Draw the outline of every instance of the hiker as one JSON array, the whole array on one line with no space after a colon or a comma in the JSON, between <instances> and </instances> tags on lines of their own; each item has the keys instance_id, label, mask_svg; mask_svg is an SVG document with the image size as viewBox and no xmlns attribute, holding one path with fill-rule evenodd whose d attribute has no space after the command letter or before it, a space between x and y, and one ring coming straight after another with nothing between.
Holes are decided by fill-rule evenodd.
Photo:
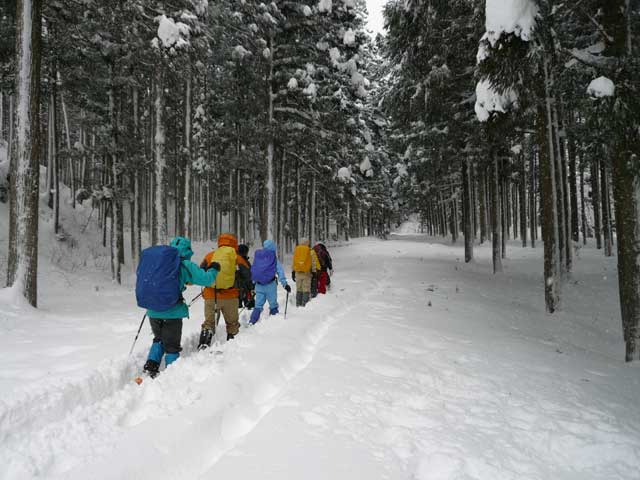
<instances>
[{"instance_id":1,"label":"hiker","mask_svg":"<svg viewBox=\"0 0 640 480\"><path fill-rule=\"evenodd\" d=\"M331 281L329 274L329 270L333 270L331 257L325 245L319 242L313 247L317 255L321 265L321 270L318 277L318 292L322 294L326 294L327 285L328 287Z\"/></svg>"},{"instance_id":2,"label":"hiker","mask_svg":"<svg viewBox=\"0 0 640 480\"><path fill-rule=\"evenodd\" d=\"M276 244L271 240L265 240L263 244L263 249L255 251L254 262L251 268L252 279L255 283L255 289L256 295L255 302L255 306L251 314L250 323L255 324L260 318L265 302L268 301L270 310L270 315L275 315L279 313L279 308L277 300L277 280L289 294L291 292L291 288L288 284L284 271L281 264L277 258L276 249Z\"/></svg>"},{"instance_id":3,"label":"hiker","mask_svg":"<svg viewBox=\"0 0 640 480\"><path fill-rule=\"evenodd\" d=\"M238 333L240 328L238 307L239 290L236 286L236 277L238 260L237 247L237 238L231 233L224 233L219 236L217 242L218 248L208 253L201 263L201 267L206 269L216 261L220 266L220 271L214 284L205 288L203 293L205 318L202 327L198 348L203 349L208 348L211 344L212 339L215 334L217 319L222 314L226 324L227 340L233 339Z\"/></svg>"},{"instance_id":4,"label":"hiker","mask_svg":"<svg viewBox=\"0 0 640 480\"><path fill-rule=\"evenodd\" d=\"M304 307L309 302L310 296L312 275L316 273L316 264L311 253L310 243L308 239L301 239L299 244L294 248L292 277L296 284L296 307Z\"/></svg>"},{"instance_id":5,"label":"hiker","mask_svg":"<svg viewBox=\"0 0 640 480\"><path fill-rule=\"evenodd\" d=\"M251 279L251 263L248 255L249 251L249 247L243 243L238 246L238 269L236 281L239 289L239 308L245 308L249 310L253 309L255 305L255 299L254 292L255 286Z\"/></svg>"},{"instance_id":6,"label":"hiker","mask_svg":"<svg viewBox=\"0 0 640 480\"><path fill-rule=\"evenodd\" d=\"M312 261L315 266L315 271L312 275L311 282L311 298L316 298L318 294L318 283L319 275L321 271L321 264L315 251L312 247L310 250Z\"/></svg>"},{"instance_id":7,"label":"hiker","mask_svg":"<svg viewBox=\"0 0 640 480\"><path fill-rule=\"evenodd\" d=\"M154 378L159 372L159 367L163 357L167 366L179 358L181 350L181 339L183 318L189 318L189 311L182 294L188 283L203 286L211 285L216 279L221 266L214 261L207 272L190 261L193 254L190 240L183 237L176 237L170 242L170 246L157 246L145 249L142 253L137 272L136 295L139 305L146 308L154 338L143 370Z\"/></svg>"}]
</instances>

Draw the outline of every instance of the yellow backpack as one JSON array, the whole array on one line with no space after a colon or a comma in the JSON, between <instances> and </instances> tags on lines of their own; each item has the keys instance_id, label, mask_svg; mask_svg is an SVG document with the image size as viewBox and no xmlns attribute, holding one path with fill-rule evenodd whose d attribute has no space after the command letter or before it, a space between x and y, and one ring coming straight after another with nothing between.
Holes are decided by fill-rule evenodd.
<instances>
[{"instance_id":1,"label":"yellow backpack","mask_svg":"<svg viewBox=\"0 0 640 480\"><path fill-rule=\"evenodd\" d=\"M296 272L302 272L306 273L311 271L312 262L310 251L310 247L305 245L297 245L294 251L293 262L293 270Z\"/></svg>"},{"instance_id":2,"label":"yellow backpack","mask_svg":"<svg viewBox=\"0 0 640 480\"><path fill-rule=\"evenodd\" d=\"M235 282L235 276L237 267L236 260L237 258L235 249L228 246L223 246L215 250L211 259L212 262L218 262L221 267L220 271L217 275L213 287L219 290L223 290L233 287Z\"/></svg>"}]
</instances>

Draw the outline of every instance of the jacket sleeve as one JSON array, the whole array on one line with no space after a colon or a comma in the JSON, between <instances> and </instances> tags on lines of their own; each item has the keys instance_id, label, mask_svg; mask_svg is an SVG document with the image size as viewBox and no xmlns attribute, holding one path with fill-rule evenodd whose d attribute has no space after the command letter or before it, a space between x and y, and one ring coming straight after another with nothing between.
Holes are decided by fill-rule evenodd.
<instances>
[{"instance_id":1,"label":"jacket sleeve","mask_svg":"<svg viewBox=\"0 0 640 480\"><path fill-rule=\"evenodd\" d=\"M288 283L284 270L279 260L277 260L277 266L276 264L277 274L278 278L282 286L285 287Z\"/></svg>"},{"instance_id":2,"label":"jacket sleeve","mask_svg":"<svg viewBox=\"0 0 640 480\"><path fill-rule=\"evenodd\" d=\"M213 284L218 273L216 270L212 269L206 271L198 266L194 263L190 261L184 261L183 266L185 267L187 274L187 283L198 285L205 287L209 287Z\"/></svg>"}]
</instances>

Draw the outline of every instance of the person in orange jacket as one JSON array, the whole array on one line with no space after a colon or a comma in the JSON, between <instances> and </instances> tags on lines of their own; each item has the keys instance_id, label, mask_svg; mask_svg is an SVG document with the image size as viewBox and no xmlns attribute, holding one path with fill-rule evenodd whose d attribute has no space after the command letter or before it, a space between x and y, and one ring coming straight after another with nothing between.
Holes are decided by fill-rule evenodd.
<instances>
[{"instance_id":1,"label":"person in orange jacket","mask_svg":"<svg viewBox=\"0 0 640 480\"><path fill-rule=\"evenodd\" d=\"M198 349L203 349L210 346L216 327L216 320L221 313L226 323L227 340L233 339L238 333L240 328L238 307L239 303L239 289L237 283L238 265L244 263L237 253L238 245L235 235L227 232L218 236L218 248L208 253L201 263L201 267L206 269L216 261L221 265L221 271L215 284L203 290L205 320L202 327ZM218 285L221 278L229 278L221 289Z\"/></svg>"}]
</instances>

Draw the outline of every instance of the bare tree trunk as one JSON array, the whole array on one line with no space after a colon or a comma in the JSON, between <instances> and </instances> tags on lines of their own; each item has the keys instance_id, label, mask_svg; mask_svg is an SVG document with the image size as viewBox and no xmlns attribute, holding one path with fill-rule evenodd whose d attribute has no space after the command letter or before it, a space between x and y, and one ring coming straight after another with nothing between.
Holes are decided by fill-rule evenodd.
<instances>
[{"instance_id":1,"label":"bare tree trunk","mask_svg":"<svg viewBox=\"0 0 640 480\"><path fill-rule=\"evenodd\" d=\"M165 148L164 105L164 87L163 68L159 65L156 71L155 94L155 118L156 122L155 137L155 156L156 160L155 171L155 198L154 196L156 230L155 239L159 244L166 244L168 240L167 208L165 196L165 171L166 167Z\"/></svg>"},{"instance_id":2,"label":"bare tree trunk","mask_svg":"<svg viewBox=\"0 0 640 480\"><path fill-rule=\"evenodd\" d=\"M41 40L41 0L17 0L16 21L16 66L15 87L18 112L14 120L16 137L12 159L11 172L10 217L16 219L10 223L7 284L25 297L32 306L37 307L38 226L38 208L40 128L39 119Z\"/></svg>"},{"instance_id":3,"label":"bare tree trunk","mask_svg":"<svg viewBox=\"0 0 640 480\"><path fill-rule=\"evenodd\" d=\"M315 244L316 238L316 176L314 172L312 176L311 186L310 225L310 231L309 238L312 246Z\"/></svg>"},{"instance_id":4,"label":"bare tree trunk","mask_svg":"<svg viewBox=\"0 0 640 480\"><path fill-rule=\"evenodd\" d=\"M191 207L190 203L191 191L191 172L192 168L191 145L191 109L192 83L191 74L187 73L185 93L185 119L184 158L185 162L184 187L184 196L182 200L183 204L184 217L183 222L183 235L188 238L192 235L191 226Z\"/></svg>"},{"instance_id":5,"label":"bare tree trunk","mask_svg":"<svg viewBox=\"0 0 640 480\"><path fill-rule=\"evenodd\" d=\"M471 166L469 159L465 159L462 163L463 200L463 219L464 231L465 253L465 262L468 263L472 261L474 256L473 247L474 238L473 225L473 213L472 215L473 205L471 191L471 180L470 176Z\"/></svg>"},{"instance_id":6,"label":"bare tree trunk","mask_svg":"<svg viewBox=\"0 0 640 480\"><path fill-rule=\"evenodd\" d=\"M495 274L503 272L503 268L501 256L501 231L499 223L500 221L499 217L501 212L500 199L500 172L498 155L494 151L493 157L492 194L491 216L492 230L492 245L493 273Z\"/></svg>"},{"instance_id":7,"label":"bare tree trunk","mask_svg":"<svg viewBox=\"0 0 640 480\"><path fill-rule=\"evenodd\" d=\"M600 185L602 212L603 235L604 239L604 252L607 257L613 256L613 252L612 231L611 227L612 223L611 218L609 186L608 181L608 175L606 165L604 161L600 161Z\"/></svg>"},{"instance_id":8,"label":"bare tree trunk","mask_svg":"<svg viewBox=\"0 0 640 480\"><path fill-rule=\"evenodd\" d=\"M539 107L537 119L538 139L540 162L542 221L542 234L544 245L544 266L545 300L547 312L552 313L556 311L560 300L559 293L560 284L559 277L557 200L556 179L555 169L556 165L553 141L553 129L551 111L549 68L548 60L544 60L546 102L544 106Z\"/></svg>"},{"instance_id":9,"label":"bare tree trunk","mask_svg":"<svg viewBox=\"0 0 640 480\"><path fill-rule=\"evenodd\" d=\"M588 225L586 211L585 186L585 180L584 176L585 170L584 160L581 156L580 161L580 189L581 211L581 217L583 240L583 244L587 246L588 230Z\"/></svg>"},{"instance_id":10,"label":"bare tree trunk","mask_svg":"<svg viewBox=\"0 0 640 480\"><path fill-rule=\"evenodd\" d=\"M113 65L109 65L111 85L108 93L109 99L110 146L111 162L112 191L111 204L111 255L113 279L119 284L121 284L120 246L122 245L122 230L119 228L122 211L119 186L120 180L120 170L117 150L118 140L118 123L116 109L115 87L114 86L115 75L113 69Z\"/></svg>"},{"instance_id":11,"label":"bare tree trunk","mask_svg":"<svg viewBox=\"0 0 640 480\"><path fill-rule=\"evenodd\" d=\"M602 248L602 226L600 184L600 179L599 181L600 173L599 160L593 159L591 166L591 177L592 197L592 201L594 213L594 224L597 250Z\"/></svg>"}]
</instances>

